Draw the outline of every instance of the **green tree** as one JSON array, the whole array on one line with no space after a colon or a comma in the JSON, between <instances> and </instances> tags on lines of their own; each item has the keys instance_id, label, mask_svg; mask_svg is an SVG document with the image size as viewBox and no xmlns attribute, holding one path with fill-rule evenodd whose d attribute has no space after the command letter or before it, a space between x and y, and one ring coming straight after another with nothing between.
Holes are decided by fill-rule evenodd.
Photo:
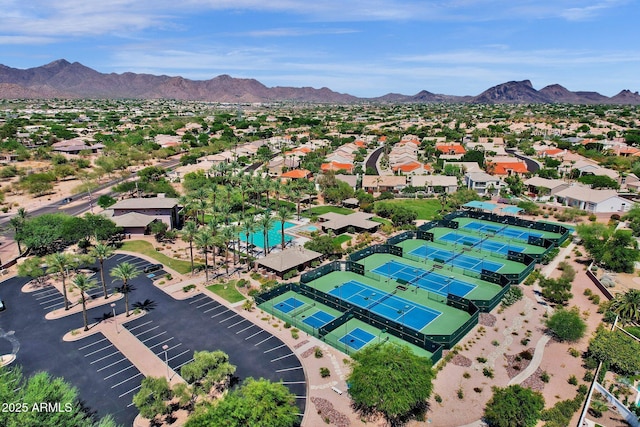
<instances>
[{"instance_id":1,"label":"green tree","mask_svg":"<svg viewBox=\"0 0 640 427\"><path fill-rule=\"evenodd\" d=\"M18 248L18 254L21 255L22 253L21 243L22 239L21 232L27 218L27 213L26 208L20 207L17 212L15 216L10 219L9 222L10 226L14 229L15 236L15 240L17 244Z\"/></svg>"},{"instance_id":2,"label":"green tree","mask_svg":"<svg viewBox=\"0 0 640 427\"><path fill-rule=\"evenodd\" d=\"M557 339L561 341L567 341L572 342L580 340L584 335L586 331L586 324L582 317L578 307L574 307L568 310L562 308L555 311L553 315L546 320L546 325Z\"/></svg>"},{"instance_id":3,"label":"green tree","mask_svg":"<svg viewBox=\"0 0 640 427\"><path fill-rule=\"evenodd\" d=\"M141 271L132 264L128 262L122 262L110 270L110 274L114 279L114 281L119 280L123 282L123 285L118 290L123 293L125 298L125 305L126 317L130 317L129 308L129 294L132 290L129 282L140 275Z\"/></svg>"},{"instance_id":4,"label":"green tree","mask_svg":"<svg viewBox=\"0 0 640 427\"><path fill-rule=\"evenodd\" d=\"M540 277L539 280L539 284L542 289L542 296L550 302L554 304L565 305L573 295L571 292L571 281L562 278L556 279Z\"/></svg>"},{"instance_id":5,"label":"green tree","mask_svg":"<svg viewBox=\"0 0 640 427\"><path fill-rule=\"evenodd\" d=\"M292 218L291 212L285 207L281 206L276 213L276 217L280 223L281 233L281 245L283 252L285 249L286 240L285 237L285 223Z\"/></svg>"},{"instance_id":6,"label":"green tree","mask_svg":"<svg viewBox=\"0 0 640 427\"><path fill-rule=\"evenodd\" d=\"M100 267L100 273L103 291L104 298L108 300L108 296L104 272L104 261L112 255L114 251L112 247L105 244L99 243L94 246L90 252L90 255L98 260Z\"/></svg>"},{"instance_id":7,"label":"green tree","mask_svg":"<svg viewBox=\"0 0 640 427\"><path fill-rule=\"evenodd\" d=\"M166 377L146 377L142 380L140 389L133 397L132 401L142 416L155 422L156 416L168 414L170 410L168 402L172 397L172 392Z\"/></svg>"},{"instance_id":8,"label":"green tree","mask_svg":"<svg viewBox=\"0 0 640 427\"><path fill-rule=\"evenodd\" d=\"M293 427L298 421L298 409L295 404L295 397L284 385L263 379L256 380L248 377L239 388L231 392L216 405L211 407L205 412L189 417L185 427L198 427L215 426L238 427L250 426L255 427Z\"/></svg>"},{"instance_id":9,"label":"green tree","mask_svg":"<svg viewBox=\"0 0 640 427\"><path fill-rule=\"evenodd\" d=\"M269 235L269 231L273 225L274 221L271 216L269 211L265 211L260 218L258 222L263 231L264 243L264 247L265 255L269 253L270 246L268 237Z\"/></svg>"},{"instance_id":10,"label":"green tree","mask_svg":"<svg viewBox=\"0 0 640 427\"><path fill-rule=\"evenodd\" d=\"M313 236L310 240L304 243L305 248L322 254L327 257L339 254L342 252L341 246L335 243L333 238L328 235L319 235Z\"/></svg>"},{"instance_id":11,"label":"green tree","mask_svg":"<svg viewBox=\"0 0 640 427\"><path fill-rule=\"evenodd\" d=\"M536 425L544 408L544 399L541 393L532 390L528 388L524 388L519 385L512 385L505 388L494 387L492 397L486 405L484 413L484 418L490 427L532 427Z\"/></svg>"},{"instance_id":12,"label":"green tree","mask_svg":"<svg viewBox=\"0 0 640 427\"><path fill-rule=\"evenodd\" d=\"M183 226L180 235L181 239L189 244L190 257L191 267L191 271L195 270L194 269L193 246L195 237L198 232L198 224L194 221L186 221Z\"/></svg>"},{"instance_id":13,"label":"green tree","mask_svg":"<svg viewBox=\"0 0 640 427\"><path fill-rule=\"evenodd\" d=\"M194 360L181 367L180 374L187 382L193 386L193 390L199 394L209 394L213 390L224 390L229 384L232 377L237 368L229 362L229 356L225 353L221 351L196 351L194 354Z\"/></svg>"},{"instance_id":14,"label":"green tree","mask_svg":"<svg viewBox=\"0 0 640 427\"><path fill-rule=\"evenodd\" d=\"M365 414L380 413L385 417L390 424L395 425L425 412L427 399L431 396L433 375L430 359L417 356L406 346L388 343L370 345L355 353L352 357L352 371L347 380L350 385L349 392L357 409Z\"/></svg>"},{"instance_id":15,"label":"green tree","mask_svg":"<svg viewBox=\"0 0 640 427\"><path fill-rule=\"evenodd\" d=\"M65 310L69 310L69 303L66 286L66 280L70 274L69 270L74 268L78 265L76 261L70 254L56 253L50 255L45 258L46 264L48 265L47 272L49 274L57 274L62 283Z\"/></svg>"},{"instance_id":16,"label":"green tree","mask_svg":"<svg viewBox=\"0 0 640 427\"><path fill-rule=\"evenodd\" d=\"M609 310L612 311L619 316L620 320L624 323L636 323L640 322L640 290L632 289L624 293L620 293L616 295L609 305Z\"/></svg>"},{"instance_id":17,"label":"green tree","mask_svg":"<svg viewBox=\"0 0 640 427\"><path fill-rule=\"evenodd\" d=\"M201 250L203 254L205 263L205 278L208 283L209 279L208 256L209 249L213 247L215 243L215 239L214 238L207 229L201 229L194 237L194 242L197 248ZM215 265L215 259L214 262Z\"/></svg>"},{"instance_id":18,"label":"green tree","mask_svg":"<svg viewBox=\"0 0 640 427\"><path fill-rule=\"evenodd\" d=\"M19 367L0 367L0 398L2 402L13 403L18 403L29 410L19 411L0 411L0 424L4 427L23 427L27 426L50 427L68 426L81 427L115 427L112 418L108 416L94 423L87 408L81 404L77 390L59 377L51 377L47 372L39 372L28 378L23 376ZM42 405L58 405L59 410L36 410Z\"/></svg>"},{"instance_id":19,"label":"green tree","mask_svg":"<svg viewBox=\"0 0 640 427\"><path fill-rule=\"evenodd\" d=\"M599 327L594 337L590 342L588 349L588 354L597 360L608 363L611 369L622 375L633 375L640 370L640 343L622 332L618 331L609 331L602 327Z\"/></svg>"},{"instance_id":20,"label":"green tree","mask_svg":"<svg viewBox=\"0 0 640 427\"><path fill-rule=\"evenodd\" d=\"M102 209L106 209L116 203L117 201L116 199L110 196L105 194L98 197L97 201L98 207L99 205Z\"/></svg>"},{"instance_id":21,"label":"green tree","mask_svg":"<svg viewBox=\"0 0 640 427\"><path fill-rule=\"evenodd\" d=\"M80 291L80 296L81 300L83 317L84 327L84 331L88 331L88 323L86 307L86 292L96 287L97 287L97 283L94 279L90 279L84 274L77 274L72 281L72 285Z\"/></svg>"},{"instance_id":22,"label":"green tree","mask_svg":"<svg viewBox=\"0 0 640 427\"><path fill-rule=\"evenodd\" d=\"M640 204L635 203L629 211L624 215L622 219L627 221L628 226L632 231L634 236L640 236ZM639 170L640 168L640 162L638 162Z\"/></svg>"}]
</instances>

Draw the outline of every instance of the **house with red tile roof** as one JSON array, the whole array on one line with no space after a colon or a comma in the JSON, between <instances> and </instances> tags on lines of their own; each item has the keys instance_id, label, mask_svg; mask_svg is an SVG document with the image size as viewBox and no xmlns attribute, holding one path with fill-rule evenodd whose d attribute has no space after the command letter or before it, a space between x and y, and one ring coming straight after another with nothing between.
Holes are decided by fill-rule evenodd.
<instances>
[{"instance_id":1,"label":"house with red tile roof","mask_svg":"<svg viewBox=\"0 0 640 427\"><path fill-rule=\"evenodd\" d=\"M443 154L452 155L462 155L466 153L466 149L460 144L454 143L449 144L436 144L435 148Z\"/></svg>"},{"instance_id":2,"label":"house with red tile roof","mask_svg":"<svg viewBox=\"0 0 640 427\"><path fill-rule=\"evenodd\" d=\"M321 165L321 169L323 172L330 171L336 171L343 170L349 173L353 173L354 165L351 163L341 163L334 161L330 161L332 162L324 163Z\"/></svg>"},{"instance_id":3,"label":"house with red tile roof","mask_svg":"<svg viewBox=\"0 0 640 427\"><path fill-rule=\"evenodd\" d=\"M308 179L312 177L312 173L308 170L304 169L294 169L289 171L282 173L281 178L284 179Z\"/></svg>"},{"instance_id":4,"label":"house with red tile roof","mask_svg":"<svg viewBox=\"0 0 640 427\"><path fill-rule=\"evenodd\" d=\"M404 174L408 174L417 171L420 173L422 172L422 167L423 167L422 163L416 161L412 161L412 162L401 164L396 165L391 168L395 172L399 172Z\"/></svg>"},{"instance_id":5,"label":"house with red tile roof","mask_svg":"<svg viewBox=\"0 0 640 427\"><path fill-rule=\"evenodd\" d=\"M515 161L496 161L494 162L488 161L486 165L487 172L494 175L502 176L521 175L525 174L529 172L525 163L521 161L513 160Z\"/></svg>"}]
</instances>

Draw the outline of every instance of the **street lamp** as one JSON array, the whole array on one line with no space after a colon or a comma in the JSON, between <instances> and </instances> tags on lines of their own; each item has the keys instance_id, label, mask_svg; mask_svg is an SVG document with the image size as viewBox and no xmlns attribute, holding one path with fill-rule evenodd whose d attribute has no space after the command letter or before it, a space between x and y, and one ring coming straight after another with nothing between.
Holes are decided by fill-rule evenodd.
<instances>
[{"instance_id":1,"label":"street lamp","mask_svg":"<svg viewBox=\"0 0 640 427\"><path fill-rule=\"evenodd\" d=\"M167 379L170 380L169 368L167 355L167 351L169 347L167 344L166 344L162 346L163 352L164 350L165 361L167 372Z\"/></svg>"},{"instance_id":2,"label":"street lamp","mask_svg":"<svg viewBox=\"0 0 640 427\"><path fill-rule=\"evenodd\" d=\"M119 332L116 315L115 308L116 304L115 303L111 303L110 305L112 309L114 321L115 323L116 332L119 333Z\"/></svg>"}]
</instances>

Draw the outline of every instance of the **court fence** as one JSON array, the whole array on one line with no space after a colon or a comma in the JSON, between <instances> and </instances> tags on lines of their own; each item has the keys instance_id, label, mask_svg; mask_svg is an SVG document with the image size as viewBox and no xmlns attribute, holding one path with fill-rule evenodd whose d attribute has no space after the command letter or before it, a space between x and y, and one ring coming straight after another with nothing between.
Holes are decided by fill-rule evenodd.
<instances>
[{"instance_id":1,"label":"court fence","mask_svg":"<svg viewBox=\"0 0 640 427\"><path fill-rule=\"evenodd\" d=\"M512 226L527 228L534 230L559 234L560 237L546 239L551 241L558 247L571 236L572 230L568 227L558 224L528 220L523 218L469 210L457 211L447 214L438 222L451 221L460 218L469 218L494 222ZM427 230L423 224L419 229Z\"/></svg>"},{"instance_id":2,"label":"court fence","mask_svg":"<svg viewBox=\"0 0 640 427\"><path fill-rule=\"evenodd\" d=\"M376 244L363 249L359 251L353 253L348 256L348 260L356 262L368 257L374 254L379 253L395 255L401 257L403 256L403 252L402 248L394 245L386 244Z\"/></svg>"}]
</instances>

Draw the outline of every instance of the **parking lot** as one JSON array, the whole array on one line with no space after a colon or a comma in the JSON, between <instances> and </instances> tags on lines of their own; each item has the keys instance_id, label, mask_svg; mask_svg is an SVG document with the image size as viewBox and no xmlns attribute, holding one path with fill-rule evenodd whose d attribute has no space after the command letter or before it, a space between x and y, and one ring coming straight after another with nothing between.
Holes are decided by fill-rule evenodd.
<instances>
[{"instance_id":1,"label":"parking lot","mask_svg":"<svg viewBox=\"0 0 640 427\"><path fill-rule=\"evenodd\" d=\"M103 334L98 333L73 343L76 347L78 352L84 357L90 368L95 371L104 382L103 387L113 390L114 395L113 399L117 393L117 399L120 400L123 407L129 407L133 406L132 399L140 387L140 383L144 376Z\"/></svg>"},{"instance_id":2,"label":"parking lot","mask_svg":"<svg viewBox=\"0 0 640 427\"><path fill-rule=\"evenodd\" d=\"M297 398L299 412L304 414L306 386L304 371L298 358L281 340L210 297L201 294L184 301L175 300L156 287L147 276L162 271L154 271L139 276L131 281L133 289L129 296L131 306L147 300L153 302L145 316L118 325L127 329L164 361L165 355L163 347L167 346L166 355L169 366L177 372L192 359L194 351L208 351L221 350L228 354L231 363L237 366L236 375L241 381L248 377L261 378L283 382ZM82 325L81 312L49 322L43 318L46 312L63 307L62 295L52 287L46 287L30 293L22 293L20 289L28 279L14 278L0 283L0 291L9 308L0 314L0 325L6 330L15 330L15 335L21 344L16 363L21 365L26 376L43 369L56 376L61 376L77 387L85 403L100 416L111 413L119 424L131 425L138 410L131 404L131 398L139 388L142 375L101 333L75 342L64 342L60 339L65 333ZM152 263L130 255L117 254L105 261L105 273L108 289L122 285L117 281L112 283L108 271L121 262L128 261L141 270ZM110 316L113 308L108 305L88 310L89 322L95 322ZM115 301L117 314L124 312L124 300ZM101 296L101 286L91 291L92 295ZM95 279L101 280L97 272Z\"/></svg>"}]
</instances>

